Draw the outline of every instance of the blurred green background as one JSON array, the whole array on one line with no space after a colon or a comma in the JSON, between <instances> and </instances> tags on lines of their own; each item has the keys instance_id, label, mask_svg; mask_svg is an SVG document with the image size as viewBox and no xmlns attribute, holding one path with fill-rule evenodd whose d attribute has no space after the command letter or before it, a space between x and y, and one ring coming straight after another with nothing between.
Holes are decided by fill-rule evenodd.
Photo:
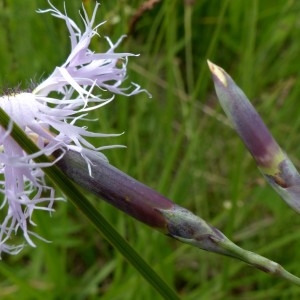
<instances>
[{"instance_id":1,"label":"blurred green background","mask_svg":"<svg viewBox=\"0 0 300 300\"><path fill-rule=\"evenodd\" d=\"M96 140L94 145L124 144L127 148L104 151L112 164L165 195L180 205L189 209L219 229L240 246L265 256L283 265L289 271L299 276L300 246L300 217L290 210L264 181L247 151L228 123L217 101L206 62L209 59L227 70L249 97L280 144L286 151L296 166L300 166L299 128L300 124L300 86L298 78L300 70L300 1L216 0L170 0L156 1L126 0L103 0L97 15L97 22L108 21L98 29L101 38L93 40L92 49L99 51L107 50L106 34L115 42L123 34L129 34L117 51L141 54L128 60L129 80L138 83L152 94L151 100L144 93L130 98L119 96L111 103L92 115L100 120L88 124L90 130L108 133L125 133L119 137ZM0 265L0 299L158 299L158 294L98 233L70 203L58 202L53 216L38 212L33 216L37 226L34 230L52 243L46 243L36 239L37 248L26 247L18 256L3 256ZM198 250L170 239L123 214L90 194L91 200L103 214L155 270L185 299L300 299L300 289L287 282L270 276L233 259ZM68 33L64 22L47 14L37 14L36 10L50 7L46 0L0 0L0 83L3 90L16 87L26 89L32 82L39 82L65 61L70 49ZM81 0L65 1L68 15L82 25L78 12L81 8ZM85 0L84 4L90 16L96 2ZM53 0L55 6L63 11L63 1ZM142 5L148 5L148 10L140 10Z\"/></svg>"}]
</instances>

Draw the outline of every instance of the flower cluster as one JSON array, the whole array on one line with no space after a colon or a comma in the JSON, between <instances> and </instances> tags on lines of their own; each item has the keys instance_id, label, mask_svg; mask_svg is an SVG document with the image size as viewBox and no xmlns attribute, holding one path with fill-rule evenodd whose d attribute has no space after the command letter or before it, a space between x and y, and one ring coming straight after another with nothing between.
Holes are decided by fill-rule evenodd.
<instances>
[{"instance_id":1,"label":"flower cluster","mask_svg":"<svg viewBox=\"0 0 300 300\"><path fill-rule=\"evenodd\" d=\"M86 140L86 137L100 137L111 136L107 134L90 132L84 127L77 126L78 120L83 119L89 111L96 109L112 101L115 93L129 96L145 91L132 82L129 87L122 88L122 84L126 78L127 59L134 54L126 53L116 53L115 50L125 36L123 36L114 44L110 39L106 37L110 49L104 53L96 53L89 49L91 40L97 33L97 28L104 23L94 26L95 18L99 4L97 3L90 20L84 8L82 17L85 27L83 32L67 14L59 11L49 2L51 8L44 10L38 10L39 14L49 12L55 17L64 20L69 31L71 46L71 53L62 66L56 67L53 73L30 92L22 92L7 94L0 97L0 105L11 118L15 122L34 140L41 151L29 156L10 136L11 127L7 131L0 126L0 137L1 151L0 155L1 189L3 200L0 208L5 215L0 224L0 254L4 252L16 255L25 245L16 245L11 241L14 234L21 231L28 245L35 246L30 236L35 235L28 227L33 224L32 214L35 209L53 211L53 203L56 199L53 188L45 184L43 169L48 165L35 163L33 159L43 154L49 155L58 149L70 149L80 153L84 156L85 151L97 151L104 148L96 148ZM96 91L111 91L112 97L104 100Z\"/></svg>"}]
</instances>

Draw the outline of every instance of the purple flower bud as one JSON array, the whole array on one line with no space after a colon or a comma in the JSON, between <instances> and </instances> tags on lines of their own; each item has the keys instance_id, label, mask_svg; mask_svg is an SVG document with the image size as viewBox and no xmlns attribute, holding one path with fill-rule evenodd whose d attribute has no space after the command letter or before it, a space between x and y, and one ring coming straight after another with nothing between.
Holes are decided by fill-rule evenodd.
<instances>
[{"instance_id":1,"label":"purple flower bud","mask_svg":"<svg viewBox=\"0 0 300 300\"><path fill-rule=\"evenodd\" d=\"M216 92L222 107L228 117L242 140L254 159L266 179L281 197L296 211L300 213L300 177L298 172L285 153L281 149L271 134L261 118L242 90L238 87L232 79L223 69L208 61L209 68L212 74Z\"/></svg>"}]
</instances>

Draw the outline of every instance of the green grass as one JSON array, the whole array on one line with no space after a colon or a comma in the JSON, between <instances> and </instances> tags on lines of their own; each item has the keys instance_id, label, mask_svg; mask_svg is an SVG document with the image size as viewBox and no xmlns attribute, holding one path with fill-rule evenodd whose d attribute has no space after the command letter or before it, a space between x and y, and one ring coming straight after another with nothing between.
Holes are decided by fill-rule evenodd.
<instances>
[{"instance_id":1,"label":"green grass","mask_svg":"<svg viewBox=\"0 0 300 300\"><path fill-rule=\"evenodd\" d=\"M121 137L97 140L96 145L123 144L128 148L104 151L112 164L194 212L218 228L240 246L263 255L281 264L288 270L300 276L298 265L300 257L300 217L288 208L263 180L254 163L234 131L230 127L217 101L206 62L209 59L227 70L252 101L277 139L296 165L300 167L299 129L300 125L299 108L300 87L298 80L300 65L299 19L300 5L297 1L196 1L192 6L181 0L164 0L141 16L134 29L118 50L141 54L129 60L129 79L148 89L152 96L152 100L143 94L130 98L118 96L115 101L94 114L100 121L88 124L91 130L103 132L125 132ZM0 265L0 299L157 299L157 293L123 257L106 242L81 214L68 203L58 202L53 216L37 212L34 221L38 224L36 231L52 243L36 240L37 248L27 248L16 257L3 255ZM90 195L91 200L101 212L156 271L185 299L299 299L300 289L287 282L270 276L233 259L198 250L170 239L123 214L104 202ZM34 10L48 7L47 1L18 1L0 1L0 83L3 88L14 87L19 84L25 89L31 79L38 81L48 75L56 65L63 63L69 51L69 40L63 22L48 15L37 15ZM109 35L113 41L128 31L131 18L143 1L102 0L97 21L108 20L99 30L100 36ZM80 22L78 11L82 1L66 1L68 14ZM104 38L93 42L94 49L103 50L107 47ZM52 2L62 10L62 0ZM86 1L88 7L93 8L93 1Z\"/></svg>"}]
</instances>

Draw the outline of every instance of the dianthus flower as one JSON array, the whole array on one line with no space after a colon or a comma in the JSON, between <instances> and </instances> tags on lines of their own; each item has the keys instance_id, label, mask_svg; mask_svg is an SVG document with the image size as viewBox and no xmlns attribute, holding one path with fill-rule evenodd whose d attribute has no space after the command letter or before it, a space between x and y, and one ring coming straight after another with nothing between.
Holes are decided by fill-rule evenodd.
<instances>
[{"instance_id":1,"label":"dianthus flower","mask_svg":"<svg viewBox=\"0 0 300 300\"><path fill-rule=\"evenodd\" d=\"M85 137L99 137L112 136L108 134L89 132L86 127L77 126L78 120L85 119L88 112L98 108L112 101L115 93L130 96L144 91L137 85L133 83L128 87L124 88L122 84L126 78L127 57L134 55L129 53L115 53L116 48L125 36L123 36L114 44L107 36L106 39L110 49L104 53L96 53L89 49L91 40L94 36L98 36L97 29L102 23L94 26L95 18L99 4L97 3L90 20L84 8L81 16L85 27L83 32L67 15L66 8L63 14L49 2L50 8L45 10L38 10L39 13L50 13L55 17L64 20L69 31L71 46L71 52L63 65L56 67L51 75L45 80L39 84L30 92L14 92L0 97L0 105L17 125L24 130L38 145L40 151L29 156L10 136L11 127L7 131L0 126L0 135L1 151L0 155L1 177L1 191L3 198L1 208L5 215L0 226L0 256L2 252L13 254L17 253L27 244L35 246L31 236L38 236L28 228L35 224L32 219L32 215L35 209L53 212L53 202L62 198L55 198L54 188L45 184L43 168L49 165L35 163L34 159L42 154L50 155L58 149L66 149L78 152L84 157L86 151L98 151L104 148L95 148ZM14 244L13 235L19 232L23 234L25 242L21 244ZM111 96L107 99L103 99L96 91L110 92ZM105 146L109 148L114 146Z\"/></svg>"}]
</instances>

